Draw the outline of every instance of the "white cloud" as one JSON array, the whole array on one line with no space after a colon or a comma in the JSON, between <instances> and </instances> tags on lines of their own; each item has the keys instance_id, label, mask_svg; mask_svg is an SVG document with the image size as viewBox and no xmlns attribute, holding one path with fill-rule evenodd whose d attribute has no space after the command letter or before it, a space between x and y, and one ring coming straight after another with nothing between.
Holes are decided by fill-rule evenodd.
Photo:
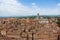
<instances>
[{"instance_id":1,"label":"white cloud","mask_svg":"<svg viewBox=\"0 0 60 40\"><path fill-rule=\"evenodd\" d=\"M41 8L36 5L36 3L32 3L32 8L31 8L28 6L23 5L22 3L18 3L17 0L0 0L0 16L20 16L24 15L22 16L29 15L36 15L37 13L41 13L41 15L43 15L48 14L46 15L50 14L51 15L53 13L57 14L58 13L59 14L60 13L60 9L58 8L53 9L49 8L44 9L46 8Z\"/></svg>"},{"instance_id":2,"label":"white cloud","mask_svg":"<svg viewBox=\"0 0 60 40\"><path fill-rule=\"evenodd\" d=\"M1 13L0 17L2 14L2 16L6 15L4 16L9 16L14 15L15 16L20 15L24 15L25 14L25 15L31 12L29 11L30 9L26 6L22 5L24 4L19 3L15 0L3 0L1 1L0 2L1 2L0 5L0 15ZM24 13L24 14L20 14L23 13Z\"/></svg>"},{"instance_id":3,"label":"white cloud","mask_svg":"<svg viewBox=\"0 0 60 40\"><path fill-rule=\"evenodd\" d=\"M38 7L34 2L32 7L33 9L34 14L35 13L40 13L42 15L59 15L60 13L60 7L52 8L44 8Z\"/></svg>"},{"instance_id":4,"label":"white cloud","mask_svg":"<svg viewBox=\"0 0 60 40\"><path fill-rule=\"evenodd\" d=\"M57 6L60 6L60 3L58 3Z\"/></svg>"}]
</instances>

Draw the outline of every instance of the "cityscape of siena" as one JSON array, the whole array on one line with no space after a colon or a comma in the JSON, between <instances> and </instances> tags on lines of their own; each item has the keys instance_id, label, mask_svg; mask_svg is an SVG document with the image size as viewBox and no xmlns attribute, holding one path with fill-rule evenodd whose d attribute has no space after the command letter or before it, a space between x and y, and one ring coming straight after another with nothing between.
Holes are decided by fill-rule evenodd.
<instances>
[{"instance_id":1,"label":"cityscape of siena","mask_svg":"<svg viewBox=\"0 0 60 40\"><path fill-rule=\"evenodd\" d=\"M0 0L0 40L60 40L60 0Z\"/></svg>"}]
</instances>

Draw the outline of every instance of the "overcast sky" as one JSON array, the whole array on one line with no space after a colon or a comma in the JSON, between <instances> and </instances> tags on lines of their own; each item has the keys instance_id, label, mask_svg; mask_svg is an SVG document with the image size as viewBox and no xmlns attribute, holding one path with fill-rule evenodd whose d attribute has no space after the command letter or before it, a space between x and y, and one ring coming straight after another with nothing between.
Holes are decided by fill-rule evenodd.
<instances>
[{"instance_id":1,"label":"overcast sky","mask_svg":"<svg viewBox=\"0 0 60 40\"><path fill-rule=\"evenodd\" d=\"M38 13L40 13L40 15L60 15L60 0L0 0L0 16L22 16L35 15Z\"/></svg>"}]
</instances>

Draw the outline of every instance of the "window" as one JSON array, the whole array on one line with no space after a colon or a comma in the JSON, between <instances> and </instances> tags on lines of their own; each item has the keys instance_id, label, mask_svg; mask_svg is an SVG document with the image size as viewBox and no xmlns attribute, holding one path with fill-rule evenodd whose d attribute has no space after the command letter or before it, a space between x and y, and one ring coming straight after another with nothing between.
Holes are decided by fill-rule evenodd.
<instances>
[{"instance_id":1,"label":"window","mask_svg":"<svg viewBox=\"0 0 60 40\"><path fill-rule=\"evenodd\" d=\"M60 35L58 35L58 40L60 40Z\"/></svg>"}]
</instances>

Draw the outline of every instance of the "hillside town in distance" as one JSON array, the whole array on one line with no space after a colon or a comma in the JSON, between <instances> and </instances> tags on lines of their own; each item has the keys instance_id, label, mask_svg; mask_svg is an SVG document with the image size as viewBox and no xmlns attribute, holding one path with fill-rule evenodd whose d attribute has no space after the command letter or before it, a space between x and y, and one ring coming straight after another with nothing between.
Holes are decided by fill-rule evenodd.
<instances>
[{"instance_id":1,"label":"hillside town in distance","mask_svg":"<svg viewBox=\"0 0 60 40\"><path fill-rule=\"evenodd\" d=\"M60 40L60 27L58 25L59 22L58 22L58 19L60 19L60 17L43 18L43 17L40 17L39 12L35 18L29 18L27 17L27 18L13 18L11 17L11 18L0 18L0 40ZM57 23L58 22L58 23Z\"/></svg>"}]
</instances>

